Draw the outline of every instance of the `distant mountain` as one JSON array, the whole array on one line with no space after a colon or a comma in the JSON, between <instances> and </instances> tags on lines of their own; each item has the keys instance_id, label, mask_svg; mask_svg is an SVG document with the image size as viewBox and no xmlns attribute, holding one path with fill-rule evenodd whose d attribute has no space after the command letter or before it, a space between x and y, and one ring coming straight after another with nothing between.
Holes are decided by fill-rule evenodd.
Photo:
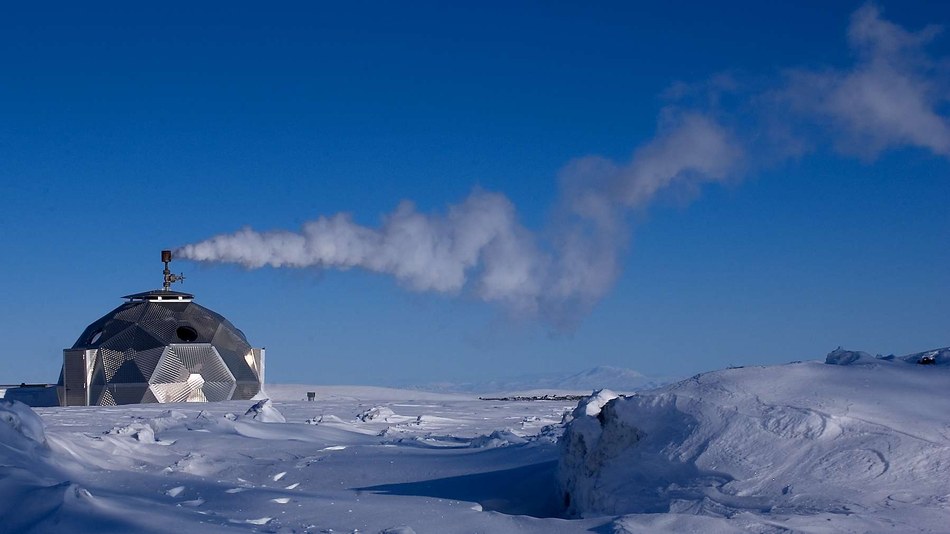
<instances>
[{"instance_id":1,"label":"distant mountain","mask_svg":"<svg viewBox=\"0 0 950 534\"><path fill-rule=\"evenodd\" d=\"M675 377L648 376L634 370L608 366L599 366L573 374L553 373L530 374L507 378L464 383L446 382L419 384L402 383L395 386L419 389L429 391L471 393L520 393L550 391L588 393L594 390L606 388L619 392L629 392L655 388L679 379Z\"/></svg>"}]
</instances>

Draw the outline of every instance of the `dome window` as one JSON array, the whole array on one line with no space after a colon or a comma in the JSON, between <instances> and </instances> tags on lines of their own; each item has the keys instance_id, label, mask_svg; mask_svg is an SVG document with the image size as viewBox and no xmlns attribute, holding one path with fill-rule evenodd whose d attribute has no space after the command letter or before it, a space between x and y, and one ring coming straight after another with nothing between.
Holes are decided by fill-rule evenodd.
<instances>
[{"instance_id":1,"label":"dome window","mask_svg":"<svg viewBox=\"0 0 950 534\"><path fill-rule=\"evenodd\" d=\"M99 329L93 333L90 337L88 341L88 345L93 345L97 343L101 338L103 333L103 329Z\"/></svg>"},{"instance_id":2,"label":"dome window","mask_svg":"<svg viewBox=\"0 0 950 534\"><path fill-rule=\"evenodd\" d=\"M178 338L182 341L187 342L193 342L197 340L198 334L196 330L190 326L185 325L179 326L176 330L176 334Z\"/></svg>"}]
</instances>

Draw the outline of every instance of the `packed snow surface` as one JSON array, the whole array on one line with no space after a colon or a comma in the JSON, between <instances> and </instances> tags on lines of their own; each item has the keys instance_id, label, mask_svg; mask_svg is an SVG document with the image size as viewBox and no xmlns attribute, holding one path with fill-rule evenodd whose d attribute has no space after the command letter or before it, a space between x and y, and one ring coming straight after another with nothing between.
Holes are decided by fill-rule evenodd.
<instances>
[{"instance_id":1,"label":"packed snow surface","mask_svg":"<svg viewBox=\"0 0 950 534\"><path fill-rule=\"evenodd\" d=\"M704 374L661 389L606 401L600 410L576 410L561 442L559 481L568 516L623 516L615 526L619 532L692 531L772 532L784 529L809 532L949 531L950 520L950 368L835 351L828 359L830 365L814 362L772 367L734 369Z\"/></svg>"},{"instance_id":2,"label":"packed snow surface","mask_svg":"<svg viewBox=\"0 0 950 534\"><path fill-rule=\"evenodd\" d=\"M29 408L17 402L0 400L0 532L330 532L339 533L780 532L946 531L950 521L950 398L950 366L916 365L893 359L841 357L838 365L810 362L775 367L735 369L706 374L660 389L625 397L603 390L585 401L490 401L472 396L353 386L267 386L270 401L76 408Z\"/></svg>"},{"instance_id":3,"label":"packed snow surface","mask_svg":"<svg viewBox=\"0 0 950 534\"><path fill-rule=\"evenodd\" d=\"M564 415L575 407L572 401L505 402L480 400L476 397L370 387L270 386L271 400L161 405L157 404L102 407L36 408L0 399L0 533L97 532L323 532L346 533L579 532L605 523L604 518L576 522L560 520L554 471L557 457L556 436ZM315 392L315 402L306 402L307 391Z\"/></svg>"}]
</instances>

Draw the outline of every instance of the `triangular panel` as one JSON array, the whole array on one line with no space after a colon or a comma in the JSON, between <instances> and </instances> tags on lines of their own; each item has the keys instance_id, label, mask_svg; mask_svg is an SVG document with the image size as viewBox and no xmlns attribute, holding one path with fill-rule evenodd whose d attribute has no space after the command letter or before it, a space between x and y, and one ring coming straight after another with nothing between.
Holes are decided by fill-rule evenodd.
<instances>
[{"instance_id":1,"label":"triangular panel","mask_svg":"<svg viewBox=\"0 0 950 534\"><path fill-rule=\"evenodd\" d=\"M150 384L173 383L184 382L190 374L185 368L183 363L172 347L166 347L163 352L157 365L152 375L148 381ZM158 391L153 389L160 402L167 402L161 400L162 397L158 396Z\"/></svg>"},{"instance_id":2,"label":"triangular panel","mask_svg":"<svg viewBox=\"0 0 950 534\"><path fill-rule=\"evenodd\" d=\"M98 405L103 406L116 406L116 402L108 388L103 391L103 392Z\"/></svg>"}]
</instances>

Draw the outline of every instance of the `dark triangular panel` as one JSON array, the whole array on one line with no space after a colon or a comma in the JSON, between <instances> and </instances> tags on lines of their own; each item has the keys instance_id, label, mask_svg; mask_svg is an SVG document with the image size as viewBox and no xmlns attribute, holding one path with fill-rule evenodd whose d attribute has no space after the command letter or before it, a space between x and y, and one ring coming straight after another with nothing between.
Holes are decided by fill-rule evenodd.
<instances>
[{"instance_id":1,"label":"dark triangular panel","mask_svg":"<svg viewBox=\"0 0 950 534\"><path fill-rule=\"evenodd\" d=\"M103 405L101 399L103 393L105 389L105 385L91 385L89 391L89 402L91 406Z\"/></svg>"},{"instance_id":2,"label":"dark triangular panel","mask_svg":"<svg viewBox=\"0 0 950 534\"><path fill-rule=\"evenodd\" d=\"M147 331L137 325L134 328L132 341L130 347L136 351L146 351L151 349L163 347L166 343L158 339Z\"/></svg>"},{"instance_id":3,"label":"dark triangular panel","mask_svg":"<svg viewBox=\"0 0 950 534\"><path fill-rule=\"evenodd\" d=\"M165 349L164 347L157 347L148 350L136 352L134 361L144 377L151 377Z\"/></svg>"},{"instance_id":4,"label":"dark triangular panel","mask_svg":"<svg viewBox=\"0 0 950 534\"><path fill-rule=\"evenodd\" d=\"M113 312L113 319L133 323L139 322L144 310L148 307L146 304L136 302L134 303L129 303L122 306Z\"/></svg>"},{"instance_id":5,"label":"dark triangular panel","mask_svg":"<svg viewBox=\"0 0 950 534\"><path fill-rule=\"evenodd\" d=\"M248 364L244 354L240 354L230 350L224 349L219 349L218 351L230 371L238 382L251 381L257 381L257 375Z\"/></svg>"},{"instance_id":6,"label":"dark triangular panel","mask_svg":"<svg viewBox=\"0 0 950 534\"><path fill-rule=\"evenodd\" d=\"M232 351L239 354L245 354L251 350L250 346L243 337L239 336L236 330L228 324L221 323L217 327L211 342L218 348Z\"/></svg>"},{"instance_id":7,"label":"dark triangular panel","mask_svg":"<svg viewBox=\"0 0 950 534\"><path fill-rule=\"evenodd\" d=\"M126 386L124 385L115 387L112 391L114 400L117 405L141 403L148 389L148 384L143 383L132 386Z\"/></svg>"},{"instance_id":8,"label":"dark triangular panel","mask_svg":"<svg viewBox=\"0 0 950 534\"><path fill-rule=\"evenodd\" d=\"M142 403L158 403L159 401L149 387L144 394L142 401Z\"/></svg>"},{"instance_id":9,"label":"dark triangular panel","mask_svg":"<svg viewBox=\"0 0 950 534\"><path fill-rule=\"evenodd\" d=\"M110 380L110 383L121 384L141 383L145 384L147 379L129 355L126 355L126 359L117 369Z\"/></svg>"}]
</instances>

